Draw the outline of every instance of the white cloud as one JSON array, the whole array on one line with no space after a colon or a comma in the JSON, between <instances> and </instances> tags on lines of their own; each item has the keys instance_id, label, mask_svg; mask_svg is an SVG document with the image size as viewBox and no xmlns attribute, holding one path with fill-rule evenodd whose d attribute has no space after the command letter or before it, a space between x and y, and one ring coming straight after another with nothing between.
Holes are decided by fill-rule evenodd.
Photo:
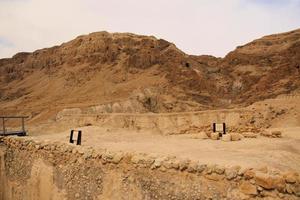
<instances>
[{"instance_id":1,"label":"white cloud","mask_svg":"<svg viewBox=\"0 0 300 200\"><path fill-rule=\"evenodd\" d=\"M190 54L212 54L218 56L223 56L237 46L267 34L292 30L300 27L300 0L276 0L270 1L264 0L260 1L254 0L221 0L217 1L205 0L154 0L150 1L142 0L112 0L106 1L100 0L0 0L0 37L11 42L13 46L0 45L0 57L8 57L20 51L30 51L59 44L72 39L77 36L91 32L105 30L113 32L131 32L141 34L152 35L172 41L181 49Z\"/></svg>"}]
</instances>

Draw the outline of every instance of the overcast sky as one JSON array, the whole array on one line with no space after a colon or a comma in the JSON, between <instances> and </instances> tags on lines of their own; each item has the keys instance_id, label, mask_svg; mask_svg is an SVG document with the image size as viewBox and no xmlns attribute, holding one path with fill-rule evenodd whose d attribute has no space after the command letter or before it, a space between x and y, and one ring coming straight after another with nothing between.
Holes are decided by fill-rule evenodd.
<instances>
[{"instance_id":1,"label":"overcast sky","mask_svg":"<svg viewBox=\"0 0 300 200\"><path fill-rule=\"evenodd\" d=\"M121 32L131 32L139 34L150 35L165 39L176 44L178 48L189 54L201 55L208 54L222 57L230 51L234 50L236 46L244 44L262 36L269 34L289 31L300 27L300 0L0 0L0 58L9 57L20 51L32 51L42 48L57 45L75 38L76 36L98 31Z\"/></svg>"}]
</instances>

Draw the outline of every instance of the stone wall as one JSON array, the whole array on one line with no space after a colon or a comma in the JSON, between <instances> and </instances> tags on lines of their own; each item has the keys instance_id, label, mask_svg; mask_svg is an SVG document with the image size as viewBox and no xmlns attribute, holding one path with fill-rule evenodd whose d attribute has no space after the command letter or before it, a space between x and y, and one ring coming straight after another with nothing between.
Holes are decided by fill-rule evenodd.
<instances>
[{"instance_id":1,"label":"stone wall","mask_svg":"<svg viewBox=\"0 0 300 200\"><path fill-rule=\"evenodd\" d=\"M151 130L157 133L167 134L196 133L200 131L212 131L212 122L221 123L225 122L230 131L249 131L258 132L260 128L266 128L267 124L265 118L267 117L265 112L257 112L246 109L237 109L223 110L177 113L162 113L158 114L150 113L146 114L120 113L99 113L89 112L86 110L77 108L75 109L65 109L57 114L56 121L77 126L82 126L90 124L110 128L118 128L134 130L144 130L146 131Z\"/></svg>"},{"instance_id":2,"label":"stone wall","mask_svg":"<svg viewBox=\"0 0 300 200\"><path fill-rule=\"evenodd\" d=\"M103 149L94 149L90 147L85 147L59 143L37 142L29 138L7 137L0 139L0 184L0 199L13 200L83 199L164 199L180 200L185 199L261 199L265 197L272 199L300 199L300 178L297 172L281 172L274 169L263 168L259 169L243 168L236 166L223 166L201 163L188 160L182 160L175 157L161 157L135 153L113 152Z\"/></svg>"}]
</instances>

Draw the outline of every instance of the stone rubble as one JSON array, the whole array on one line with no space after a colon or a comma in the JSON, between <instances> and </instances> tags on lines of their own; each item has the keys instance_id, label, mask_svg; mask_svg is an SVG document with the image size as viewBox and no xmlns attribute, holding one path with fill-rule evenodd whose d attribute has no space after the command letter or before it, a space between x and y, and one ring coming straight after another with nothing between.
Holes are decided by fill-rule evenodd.
<instances>
[{"instance_id":1,"label":"stone rubble","mask_svg":"<svg viewBox=\"0 0 300 200\"><path fill-rule=\"evenodd\" d=\"M75 163L84 163L85 160L100 160L99 165L121 165L123 164L135 166L137 168L147 168L151 170L159 170L161 174L170 171L180 173L195 174L211 181L228 181L235 185L232 191L235 191L235 195L243 196L243 198L261 198L265 196L269 197L273 195L280 198L287 197L300 198L300 177L298 173L289 171L285 172L266 168L255 169L249 168L243 168L239 166L224 167L224 166L207 164L196 162L186 159L179 159L175 157L151 156L146 154L136 153L112 152L105 149L92 149L91 147L77 146L70 144L64 144L34 141L28 137L24 138L16 137L0 137L0 143L4 143L8 148L31 152L32 154L45 155L50 162L57 165L57 162L65 157L70 157L70 153L76 155L76 157L69 160ZM217 139L218 137L215 133L211 133L211 137ZM232 139L232 134L228 134Z\"/></svg>"},{"instance_id":2,"label":"stone rubble","mask_svg":"<svg viewBox=\"0 0 300 200\"><path fill-rule=\"evenodd\" d=\"M280 131L275 131L265 130L261 132L261 135L266 137L275 138L281 138L282 136L282 132Z\"/></svg>"}]
</instances>

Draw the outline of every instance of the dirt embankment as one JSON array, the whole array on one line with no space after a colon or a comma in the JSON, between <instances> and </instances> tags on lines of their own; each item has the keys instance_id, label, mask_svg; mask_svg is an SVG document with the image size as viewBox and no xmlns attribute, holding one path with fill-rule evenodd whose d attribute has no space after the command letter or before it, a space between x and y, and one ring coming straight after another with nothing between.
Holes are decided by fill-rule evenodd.
<instances>
[{"instance_id":1,"label":"dirt embankment","mask_svg":"<svg viewBox=\"0 0 300 200\"><path fill-rule=\"evenodd\" d=\"M228 132L254 132L258 133L267 128L290 127L296 127L300 126L300 108L299 104L300 96L298 95L288 96L284 95L277 98L258 102L248 107L236 109L228 109L204 111L192 112L168 113L137 113L131 112L123 113L119 110L129 109L133 109L132 105L125 106L120 103L109 104L82 108L76 108L64 109L58 112L56 116L52 119L48 119L47 123L37 124L34 122L39 121L39 116L32 116L29 120L29 134L36 135L41 132L46 133L57 133L74 127L89 126L93 125L109 129L121 129L144 132L151 132L155 134L189 134L198 133L202 131L210 132L212 129L212 123L226 123Z\"/></svg>"}]
</instances>

